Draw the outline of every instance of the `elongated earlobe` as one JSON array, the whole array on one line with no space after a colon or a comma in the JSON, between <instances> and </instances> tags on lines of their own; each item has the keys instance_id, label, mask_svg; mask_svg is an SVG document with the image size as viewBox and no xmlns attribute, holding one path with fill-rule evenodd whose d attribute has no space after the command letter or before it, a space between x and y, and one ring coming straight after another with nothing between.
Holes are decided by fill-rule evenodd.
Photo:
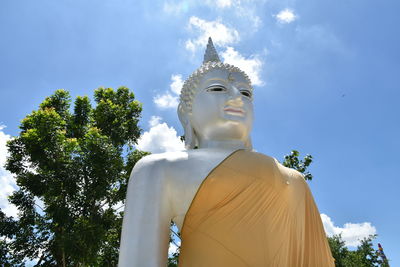
<instances>
[{"instance_id":1,"label":"elongated earlobe","mask_svg":"<svg viewBox=\"0 0 400 267\"><path fill-rule=\"evenodd\" d=\"M197 142L196 134L195 134L193 129L191 125L189 119L187 123L184 127L185 137L185 147L188 149L192 149L196 147L198 145Z\"/></svg>"},{"instance_id":2,"label":"elongated earlobe","mask_svg":"<svg viewBox=\"0 0 400 267\"><path fill-rule=\"evenodd\" d=\"M181 104L179 104L178 109L178 116L184 130L185 141L185 145L186 149L192 149L197 146L198 146L198 142L197 137L191 125L190 121L189 116L185 110L183 108Z\"/></svg>"}]
</instances>

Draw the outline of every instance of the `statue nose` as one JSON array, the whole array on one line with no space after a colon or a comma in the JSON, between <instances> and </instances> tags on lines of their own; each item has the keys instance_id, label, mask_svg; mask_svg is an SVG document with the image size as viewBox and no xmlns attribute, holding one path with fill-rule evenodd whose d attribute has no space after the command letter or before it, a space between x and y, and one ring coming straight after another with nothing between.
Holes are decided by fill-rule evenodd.
<instances>
[{"instance_id":1,"label":"statue nose","mask_svg":"<svg viewBox=\"0 0 400 267\"><path fill-rule=\"evenodd\" d=\"M228 102L231 104L235 104L233 105L240 107L243 105L242 96L241 92L234 86L232 86L230 92L229 92L230 97Z\"/></svg>"}]
</instances>

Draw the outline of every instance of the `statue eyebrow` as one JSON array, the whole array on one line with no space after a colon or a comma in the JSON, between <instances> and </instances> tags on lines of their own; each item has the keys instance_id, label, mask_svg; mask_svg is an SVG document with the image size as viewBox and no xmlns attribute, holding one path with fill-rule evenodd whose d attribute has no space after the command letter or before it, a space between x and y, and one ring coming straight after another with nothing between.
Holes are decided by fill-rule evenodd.
<instances>
[{"instance_id":1,"label":"statue eyebrow","mask_svg":"<svg viewBox=\"0 0 400 267\"><path fill-rule=\"evenodd\" d=\"M235 84L240 85L245 85L246 88L250 89L251 87L251 86L244 82L239 82Z\"/></svg>"},{"instance_id":2,"label":"statue eyebrow","mask_svg":"<svg viewBox=\"0 0 400 267\"><path fill-rule=\"evenodd\" d=\"M220 81L225 83L225 80L220 78L211 78L206 80L207 81Z\"/></svg>"}]
</instances>

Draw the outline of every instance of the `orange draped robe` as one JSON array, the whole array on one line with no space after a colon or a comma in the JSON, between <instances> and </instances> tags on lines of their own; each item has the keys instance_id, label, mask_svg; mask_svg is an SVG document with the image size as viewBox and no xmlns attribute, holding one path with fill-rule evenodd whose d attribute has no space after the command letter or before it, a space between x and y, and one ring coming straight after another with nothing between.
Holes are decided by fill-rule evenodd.
<instances>
[{"instance_id":1,"label":"orange draped robe","mask_svg":"<svg viewBox=\"0 0 400 267\"><path fill-rule=\"evenodd\" d=\"M212 171L203 182L197 192L185 217L181 234L182 242L179 263L179 267L240 267L244 266L315 267L330 267L334 264L318 210L308 187L301 174L295 170L284 167L274 159L265 155L245 150L240 150L235 152L227 158Z\"/></svg>"}]
</instances>

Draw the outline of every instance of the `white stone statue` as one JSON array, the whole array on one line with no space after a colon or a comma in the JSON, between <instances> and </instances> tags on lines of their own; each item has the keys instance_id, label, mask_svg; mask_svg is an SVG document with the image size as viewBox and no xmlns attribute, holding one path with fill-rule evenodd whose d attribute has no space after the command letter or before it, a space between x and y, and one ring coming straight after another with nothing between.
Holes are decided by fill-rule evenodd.
<instances>
[{"instance_id":1,"label":"white stone statue","mask_svg":"<svg viewBox=\"0 0 400 267\"><path fill-rule=\"evenodd\" d=\"M313 266L310 254L304 249L310 242L307 238L309 225L316 229L317 236L325 238L318 212L311 197L302 197L309 194L308 188L300 174L284 167L272 158L253 152L250 137L253 119L253 89L247 75L236 67L221 63L210 38L204 58L203 65L188 78L183 85L178 112L185 134L186 151L148 155L139 161L133 169L128 187L122 233L119 261L119 266L166 266L169 241L169 230L171 219L182 232L182 248L179 266ZM231 177L243 169L247 169L253 174L237 178L232 178L232 183L221 183L218 188L213 189L213 183L222 177ZM324 252L316 251L326 259L324 266L332 266L333 261L327 253L326 242L321 239L317 244ZM247 178L261 183L253 186L255 191L247 192L250 185L246 182L247 176L259 176L261 171L266 178L261 179ZM240 165L238 170L230 174L218 174L221 168L233 168ZM307 223L307 216L314 217L316 212L319 218L312 218L313 224ZM283 242L278 252L274 252L276 242ZM292 218L299 218L300 224L291 225ZM220 196L212 192L221 192L222 200L212 201ZM301 213L291 207L301 205ZM253 207L257 207L251 215L247 213ZM245 203L254 196L255 202ZM256 229L269 229L269 224L272 232ZM245 236L252 237L247 244ZM203 211L202 206L212 207ZM263 247L267 251L259 251L259 247ZM241 228L236 224L243 221ZM192 226L201 224L203 228ZM200 234L191 229L199 229ZM306 212L309 205L311 213ZM288 214L281 218L279 214ZM270 199L266 197L277 195Z\"/></svg>"}]
</instances>

